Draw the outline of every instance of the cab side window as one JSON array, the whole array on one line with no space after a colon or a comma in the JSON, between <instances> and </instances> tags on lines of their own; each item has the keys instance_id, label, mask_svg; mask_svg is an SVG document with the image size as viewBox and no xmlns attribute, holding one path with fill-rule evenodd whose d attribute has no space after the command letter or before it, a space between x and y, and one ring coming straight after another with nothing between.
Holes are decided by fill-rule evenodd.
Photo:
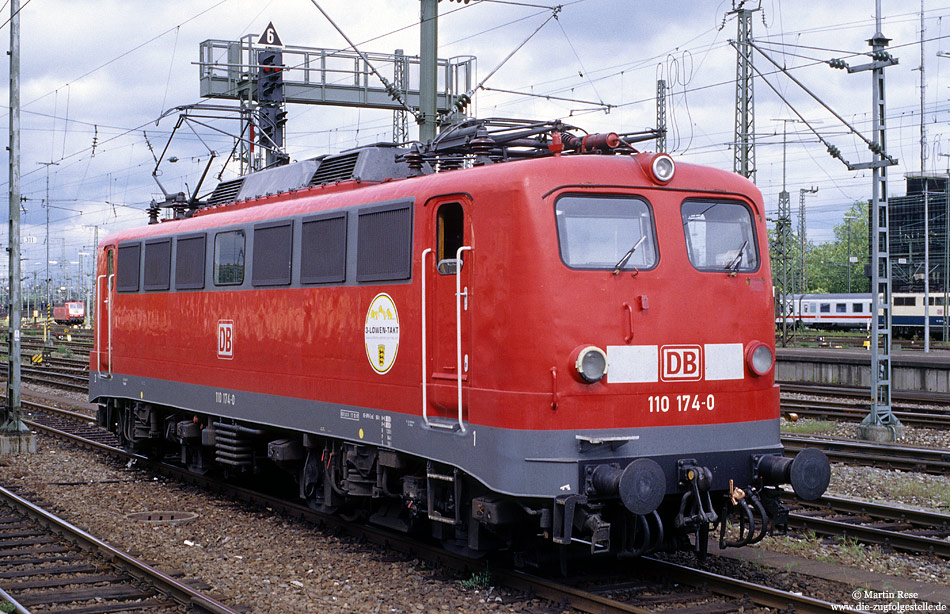
<instances>
[{"instance_id":1,"label":"cab side window","mask_svg":"<svg viewBox=\"0 0 950 614\"><path fill-rule=\"evenodd\" d=\"M447 203L440 206L437 216L437 252L436 256L439 273L445 275L455 274L458 266L457 257L458 249L464 245L464 212L460 203Z\"/></svg>"},{"instance_id":2,"label":"cab side window","mask_svg":"<svg viewBox=\"0 0 950 614\"><path fill-rule=\"evenodd\" d=\"M140 243L136 242L134 243L119 245L118 250L116 281L117 290L120 292L138 292L140 283L141 247Z\"/></svg>"},{"instance_id":3,"label":"cab side window","mask_svg":"<svg viewBox=\"0 0 950 614\"><path fill-rule=\"evenodd\" d=\"M628 195L591 195L567 194L558 198L555 204L555 214L561 259L569 268L589 270L634 271L651 269L657 265L658 255L652 211L647 201L639 197Z\"/></svg>"},{"instance_id":4,"label":"cab side window","mask_svg":"<svg viewBox=\"0 0 950 614\"><path fill-rule=\"evenodd\" d=\"M755 271L760 266L752 214L748 207L737 201L702 199L689 199L683 202L681 213L690 261L697 270L713 272L717 271L730 273Z\"/></svg>"}]
</instances>

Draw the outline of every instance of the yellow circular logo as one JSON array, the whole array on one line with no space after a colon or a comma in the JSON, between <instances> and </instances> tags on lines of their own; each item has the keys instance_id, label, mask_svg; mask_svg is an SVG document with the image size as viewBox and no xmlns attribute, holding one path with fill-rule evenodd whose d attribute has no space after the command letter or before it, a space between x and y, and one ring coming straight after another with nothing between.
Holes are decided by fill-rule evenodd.
<instances>
[{"instance_id":1,"label":"yellow circular logo","mask_svg":"<svg viewBox=\"0 0 950 614\"><path fill-rule=\"evenodd\" d=\"M400 329L397 310L392 298L387 293L379 293L372 301L366 315L364 331L364 338L366 354L370 364L376 373L383 374L388 372L394 364L398 350Z\"/></svg>"}]
</instances>

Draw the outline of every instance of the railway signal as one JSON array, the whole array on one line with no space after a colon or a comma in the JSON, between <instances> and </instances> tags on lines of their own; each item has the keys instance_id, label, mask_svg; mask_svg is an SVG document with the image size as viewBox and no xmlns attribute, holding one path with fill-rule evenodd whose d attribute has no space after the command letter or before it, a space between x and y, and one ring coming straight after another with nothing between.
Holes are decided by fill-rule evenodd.
<instances>
[{"instance_id":1,"label":"railway signal","mask_svg":"<svg viewBox=\"0 0 950 614\"><path fill-rule=\"evenodd\" d=\"M282 51L267 49L258 52L258 102L283 104L283 78Z\"/></svg>"},{"instance_id":2,"label":"railway signal","mask_svg":"<svg viewBox=\"0 0 950 614\"><path fill-rule=\"evenodd\" d=\"M284 101L284 85L283 81L284 67L282 61L283 53L279 50L268 48L257 52L258 70L257 86L258 114L258 121L261 134L261 143L266 149L266 163L268 167L286 164L289 158L283 152L283 127L286 122L286 113L282 108ZM272 24L268 28L272 30Z\"/></svg>"}]
</instances>

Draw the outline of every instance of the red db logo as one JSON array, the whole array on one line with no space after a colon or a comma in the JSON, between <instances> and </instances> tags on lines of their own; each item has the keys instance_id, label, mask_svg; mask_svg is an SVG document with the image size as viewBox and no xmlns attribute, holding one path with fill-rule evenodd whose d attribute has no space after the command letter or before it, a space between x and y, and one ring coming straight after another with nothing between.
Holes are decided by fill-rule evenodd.
<instances>
[{"instance_id":1,"label":"red db logo","mask_svg":"<svg viewBox=\"0 0 950 614\"><path fill-rule=\"evenodd\" d=\"M694 345L682 346L664 346L660 348L661 379L665 381L698 381L702 379L703 368L702 359L702 347Z\"/></svg>"},{"instance_id":2,"label":"red db logo","mask_svg":"<svg viewBox=\"0 0 950 614\"><path fill-rule=\"evenodd\" d=\"M233 359L233 321L229 320L219 320L217 331L217 357L223 359Z\"/></svg>"}]
</instances>

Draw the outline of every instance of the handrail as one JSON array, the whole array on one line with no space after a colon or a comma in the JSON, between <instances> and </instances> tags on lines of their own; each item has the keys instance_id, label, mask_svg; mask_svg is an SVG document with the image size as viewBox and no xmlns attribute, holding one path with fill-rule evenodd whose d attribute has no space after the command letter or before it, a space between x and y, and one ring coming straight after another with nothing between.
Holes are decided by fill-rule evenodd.
<instances>
[{"instance_id":1,"label":"handrail","mask_svg":"<svg viewBox=\"0 0 950 614\"><path fill-rule=\"evenodd\" d=\"M99 303L99 289L103 278L108 276L104 274L97 276L96 293L96 347L97 369L97 373L101 373L101 336L101 310Z\"/></svg>"},{"instance_id":2,"label":"handrail","mask_svg":"<svg viewBox=\"0 0 950 614\"><path fill-rule=\"evenodd\" d=\"M456 331L457 353L457 387L458 409L458 421L461 432L465 432L463 421L462 390L462 354L461 331L461 299L462 299L460 274L462 269L462 253L465 251L472 251L472 246L462 246L458 248L456 255L457 262L456 269Z\"/></svg>"},{"instance_id":3,"label":"handrail","mask_svg":"<svg viewBox=\"0 0 950 614\"><path fill-rule=\"evenodd\" d=\"M432 248L426 248L421 255L421 309L422 321L421 332L422 376L422 415L425 426L429 426L427 414L427 370L426 366L427 360L427 326L426 303L426 283L427 273L425 269L425 265L428 254L432 252Z\"/></svg>"},{"instance_id":4,"label":"handrail","mask_svg":"<svg viewBox=\"0 0 950 614\"><path fill-rule=\"evenodd\" d=\"M113 281L116 274L113 273L107 277L107 298L109 307L108 310L108 352L109 360L108 369L110 378L113 374L113 359L112 354L113 346L112 339L113 309L113 298L111 295L111 289L114 285Z\"/></svg>"},{"instance_id":5,"label":"handrail","mask_svg":"<svg viewBox=\"0 0 950 614\"><path fill-rule=\"evenodd\" d=\"M622 306L627 312L627 335L625 335L624 339L626 343L630 343L632 341L634 334L634 319L633 308L628 302L623 302Z\"/></svg>"}]
</instances>

